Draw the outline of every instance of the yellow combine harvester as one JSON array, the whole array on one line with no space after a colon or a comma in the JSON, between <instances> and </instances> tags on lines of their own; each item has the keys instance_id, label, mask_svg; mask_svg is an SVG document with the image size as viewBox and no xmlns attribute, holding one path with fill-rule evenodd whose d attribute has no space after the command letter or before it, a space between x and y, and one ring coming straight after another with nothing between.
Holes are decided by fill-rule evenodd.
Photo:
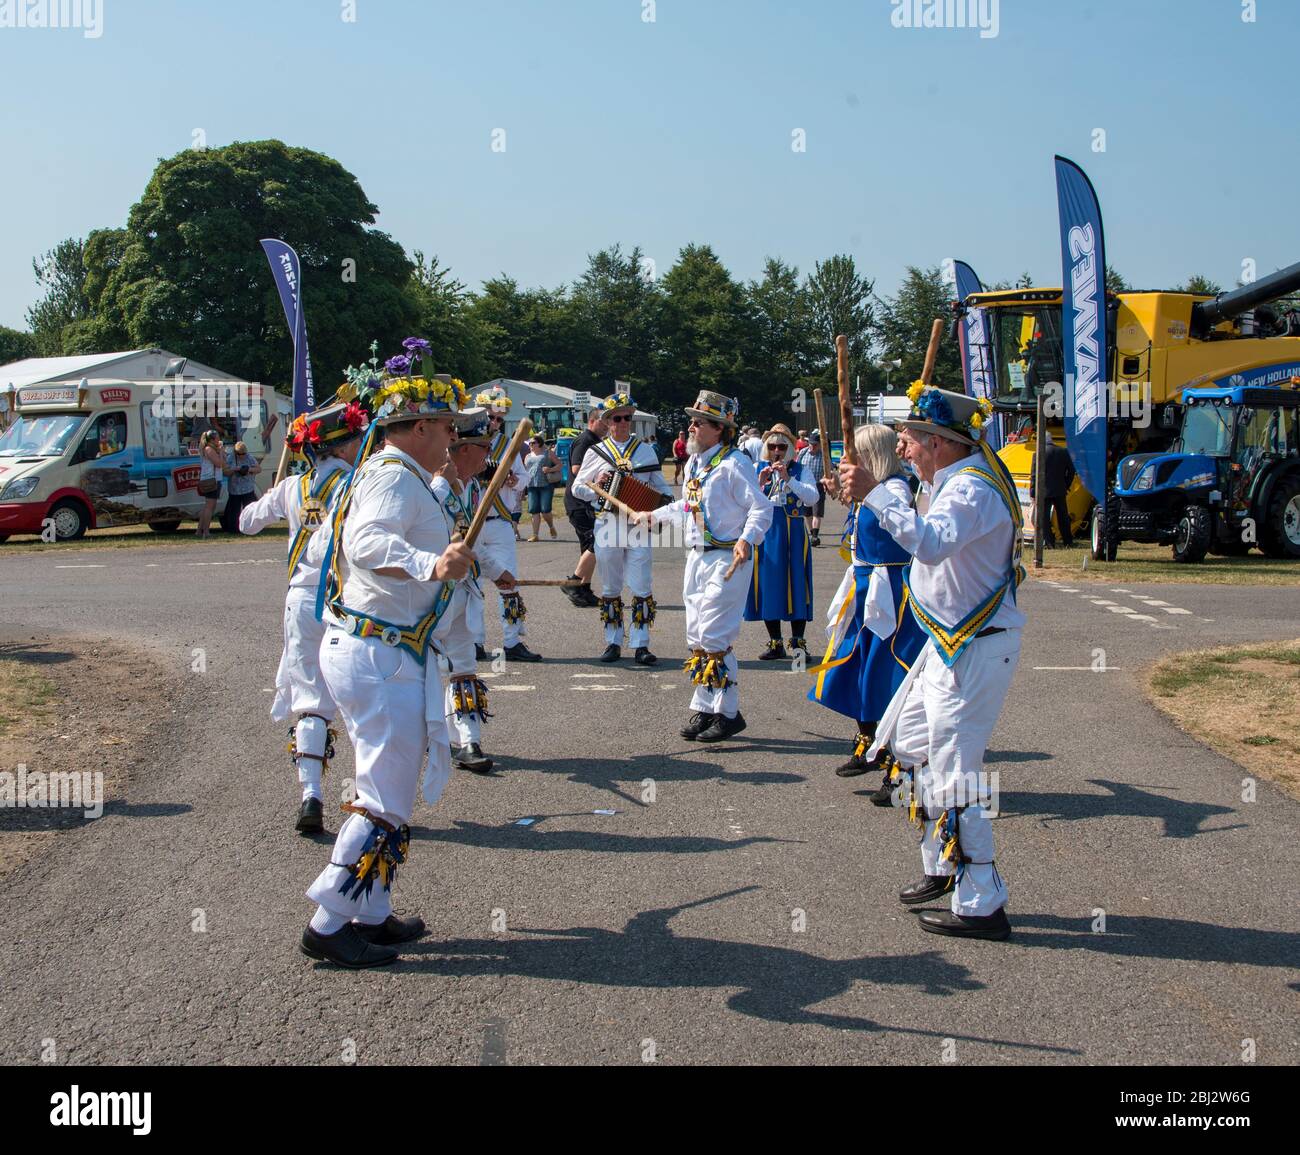
<instances>
[{"instance_id":1,"label":"yellow combine harvester","mask_svg":"<svg viewBox=\"0 0 1300 1155\"><path fill-rule=\"evenodd\" d=\"M1281 316L1266 304L1300 288L1299 263L1229 293L1216 296L1165 291L1107 294L1107 380L1112 382L1109 413L1108 478L1122 458L1134 453L1162 451L1172 445L1181 424L1183 389L1198 385L1283 384L1300 371L1300 314L1292 310ZM1046 390L1048 426L1057 444L1066 444L1061 415L1068 400L1063 389L1062 292L1055 287L972 293L957 305L958 314L974 308L985 310L986 360L995 378L994 405L1007 422L1008 442L1000 454L1016 482L1028 513L1030 474L1036 443L1033 427L1039 392ZM1076 477L1067 500L1075 535L1091 527L1094 555L1106 554L1105 526L1092 526L1093 500Z\"/></svg>"}]
</instances>

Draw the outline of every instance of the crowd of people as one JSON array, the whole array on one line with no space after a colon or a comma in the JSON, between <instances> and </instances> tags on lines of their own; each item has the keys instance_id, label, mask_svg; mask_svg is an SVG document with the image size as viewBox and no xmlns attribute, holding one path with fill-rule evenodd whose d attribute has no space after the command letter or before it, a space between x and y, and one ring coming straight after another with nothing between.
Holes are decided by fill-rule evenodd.
<instances>
[{"instance_id":1,"label":"crowd of people","mask_svg":"<svg viewBox=\"0 0 1300 1155\"><path fill-rule=\"evenodd\" d=\"M683 588L688 675L695 688L681 738L703 744L726 742L745 730L737 649L743 621L764 622L769 638L762 660L791 660L810 677L809 698L854 722L850 753L839 775L882 774L872 802L902 809L921 832L922 878L899 891L903 905L921 907L946 898L949 909L921 911L923 930L962 937L1004 939L1010 932L982 785L982 759L1017 664L1023 615L1018 609L1020 508L1011 479L981 438L982 402L917 383L907 421L858 427L836 472L824 476L817 431L741 429L737 399L702 389L673 448L674 479L669 481L654 445L632 434L633 397L620 391L595 408L571 449L564 505L579 539L579 561L564 590L576 606L599 608L600 662L657 663L649 642L656 617L651 559L658 529L672 524L686 552ZM294 826L306 834L324 830L321 774L334 752L339 717L355 752L355 791L326 866L307 892L317 906L300 944L309 957L356 968L390 963L425 924L393 914L391 891L409 849L409 821L419 787L429 804L438 802L454 767L487 774L494 764L482 748L489 693L478 672L489 602L502 623L506 661L541 661L525 644L526 618L517 566L514 517L527 493L535 540L543 518L554 534L548 494L564 466L540 438L516 457L504 426L510 400L498 386L471 401L461 382L415 369L421 343L411 339L407 355L351 374L332 405L291 427L292 446L314 459L310 472L283 480L239 514L244 533L287 519L291 532L283 653L271 716L279 722L296 716L289 745L303 796ZM815 615L811 551L827 495L847 506L846 571L826 613L826 647L820 662L810 657L806 631ZM926 513L917 512L917 490L928 496Z\"/></svg>"}]
</instances>

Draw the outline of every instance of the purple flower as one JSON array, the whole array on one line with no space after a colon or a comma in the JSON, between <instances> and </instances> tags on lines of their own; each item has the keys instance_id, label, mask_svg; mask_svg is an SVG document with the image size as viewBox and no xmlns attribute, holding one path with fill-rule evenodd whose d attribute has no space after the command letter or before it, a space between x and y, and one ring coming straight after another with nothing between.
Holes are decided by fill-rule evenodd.
<instances>
[{"instance_id":1,"label":"purple flower","mask_svg":"<svg viewBox=\"0 0 1300 1155\"><path fill-rule=\"evenodd\" d=\"M409 337L403 341L403 347L412 358L418 352L424 354L430 353L430 343L425 339Z\"/></svg>"},{"instance_id":2,"label":"purple flower","mask_svg":"<svg viewBox=\"0 0 1300 1155\"><path fill-rule=\"evenodd\" d=\"M397 355L385 361L385 369L390 375L397 376L404 376L408 374L411 366L411 361L409 357L404 355Z\"/></svg>"}]
</instances>

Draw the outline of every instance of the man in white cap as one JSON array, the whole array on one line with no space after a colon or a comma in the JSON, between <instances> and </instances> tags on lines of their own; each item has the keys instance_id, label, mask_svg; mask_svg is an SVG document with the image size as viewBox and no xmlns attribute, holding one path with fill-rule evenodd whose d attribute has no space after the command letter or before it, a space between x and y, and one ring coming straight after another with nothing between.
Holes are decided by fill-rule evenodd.
<instances>
[{"instance_id":1,"label":"man in white cap","mask_svg":"<svg viewBox=\"0 0 1300 1155\"><path fill-rule=\"evenodd\" d=\"M325 629L320 664L355 751L356 793L326 866L306 893L319 906L302 936L301 950L310 957L352 968L372 967L396 960L395 945L419 937L425 929L422 920L392 914L391 888L409 849L409 821L422 771L424 799L431 805L439 798L451 772L442 683L429 642L475 556L464 543L451 543L448 521L432 490L433 473L445 466L456 414L467 405L463 385L448 378L411 375L413 353L390 359L374 393L375 421L384 431L386 444L356 470L331 522L322 568Z\"/></svg>"},{"instance_id":2,"label":"man in white cap","mask_svg":"<svg viewBox=\"0 0 1300 1155\"><path fill-rule=\"evenodd\" d=\"M1024 617L1014 600L1023 571L1020 565L1021 514L1014 482L982 438L988 403L917 382L908 393L914 407L909 419L900 422L899 453L931 487L931 502L924 517L864 467L840 463L841 491L853 500L863 500L893 539L915 557L904 577L910 609L929 637L881 719L868 760L886 746L912 777L912 817L922 828L923 879L899 892L900 902L917 907L951 893L951 911L922 911L922 929L943 935L1000 940L1009 936L1006 886L995 866L992 828L984 805L983 758L1018 663Z\"/></svg>"},{"instance_id":3,"label":"man in white cap","mask_svg":"<svg viewBox=\"0 0 1300 1155\"><path fill-rule=\"evenodd\" d=\"M537 662L543 659L528 648L523 639L526 634L526 606L515 582L518 576L516 514L527 487L527 475L523 455L513 462L505 485L499 491L475 546L484 573L496 586L492 599L499 607L503 633L504 655L508 661ZM475 404L486 408L489 415L491 438L488 451L487 471L489 476L494 473L511 440L505 428L505 418L513 403L502 386L495 385L475 396ZM485 635L479 635L480 649L485 645ZM487 656L485 650L478 655L481 660Z\"/></svg>"},{"instance_id":4,"label":"man in white cap","mask_svg":"<svg viewBox=\"0 0 1300 1155\"><path fill-rule=\"evenodd\" d=\"M458 582L449 608L435 630L433 640L447 684L445 700L447 723L453 746L452 761L459 768L483 775L490 772L494 763L481 749L481 726L489 719L487 687L477 674L475 644L483 629L484 598L479 565L477 561L464 580ZM491 437L487 411L481 406L456 414L457 437L449 449L449 464L434 478L433 491L445 513L451 534L465 537L484 493L478 476L485 467Z\"/></svg>"},{"instance_id":5,"label":"man in white cap","mask_svg":"<svg viewBox=\"0 0 1300 1155\"><path fill-rule=\"evenodd\" d=\"M670 521L684 525L688 552L683 583L687 644L692 654L685 667L696 686L691 704L692 716L680 733L685 739L712 743L732 737L747 728L739 708L738 669L734 652L753 569L752 548L764 539L773 515L773 505L758 487L754 466L734 444L739 401L702 389L694 406L685 410L689 416L688 461L683 498L639 518L645 525Z\"/></svg>"},{"instance_id":6,"label":"man in white cap","mask_svg":"<svg viewBox=\"0 0 1300 1155\"><path fill-rule=\"evenodd\" d=\"M319 667L319 650L325 627L316 617L316 596L320 578L319 564L311 564L306 555L310 536L326 521L342 491L341 483L355 461L371 415L355 400L348 404L336 404L294 420L285 438L291 450L307 456L314 463L307 473L285 478L240 512L239 530L253 536L272 523L287 520L289 529L289 585L283 616L284 647L275 682L276 690L270 717L279 724L297 713L297 722L289 731L289 749L295 764L302 797L295 828L303 835L323 831L322 775L333 753L335 706Z\"/></svg>"},{"instance_id":7,"label":"man in white cap","mask_svg":"<svg viewBox=\"0 0 1300 1155\"><path fill-rule=\"evenodd\" d=\"M619 391L607 397L603 407L610 434L587 450L572 488L575 496L592 504L598 511L595 534L595 552L602 589L601 617L606 645L600 661L618 662L624 637L624 605L622 594L625 584L632 596L631 623L627 633L637 665L654 665L658 660L649 648L650 630L657 615L652 586L652 559L648 528L629 525L622 514L590 488L593 482L609 493L617 475L632 477L656 490L662 502L672 501L673 492L663 476L660 460L654 446L631 433L636 406L629 393Z\"/></svg>"}]
</instances>

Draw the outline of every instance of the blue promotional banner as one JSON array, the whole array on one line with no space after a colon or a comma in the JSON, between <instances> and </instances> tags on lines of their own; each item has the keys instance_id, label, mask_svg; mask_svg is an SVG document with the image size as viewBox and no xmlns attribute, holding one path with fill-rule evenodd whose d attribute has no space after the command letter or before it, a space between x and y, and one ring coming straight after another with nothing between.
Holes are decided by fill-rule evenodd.
<instances>
[{"instance_id":1,"label":"blue promotional banner","mask_svg":"<svg viewBox=\"0 0 1300 1155\"><path fill-rule=\"evenodd\" d=\"M992 400L996 391L996 379L993 370L990 338L986 310L971 307L962 313L958 332L966 394L970 396ZM963 261L954 261L957 300L963 303L971 294L983 292L982 284L972 268ZM1003 448L1003 433L1001 416L996 417L986 425L986 440L995 452Z\"/></svg>"},{"instance_id":2,"label":"blue promotional banner","mask_svg":"<svg viewBox=\"0 0 1300 1155\"><path fill-rule=\"evenodd\" d=\"M293 372L293 412L295 417L314 410L316 406L308 346L305 316L302 300L300 263L296 251L279 239L262 239L261 244L271 267L294 347Z\"/></svg>"},{"instance_id":3,"label":"blue promotional banner","mask_svg":"<svg viewBox=\"0 0 1300 1155\"><path fill-rule=\"evenodd\" d=\"M1055 159L1063 269L1063 337L1065 401L1064 424L1070 456L1085 488L1103 507L1106 496L1107 430L1108 393L1106 377L1109 362L1106 331L1105 270L1102 222L1096 194L1085 173L1072 162L1057 155Z\"/></svg>"}]
</instances>

